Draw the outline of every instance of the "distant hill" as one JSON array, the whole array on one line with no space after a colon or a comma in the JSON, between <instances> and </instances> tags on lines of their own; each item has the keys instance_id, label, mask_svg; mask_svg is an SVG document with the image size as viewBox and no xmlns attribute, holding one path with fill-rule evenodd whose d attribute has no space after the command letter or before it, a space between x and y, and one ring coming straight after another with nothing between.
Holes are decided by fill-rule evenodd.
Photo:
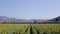
<instances>
[{"instance_id":1,"label":"distant hill","mask_svg":"<svg viewBox=\"0 0 60 34\"><path fill-rule=\"evenodd\" d=\"M5 16L0 16L0 23L6 23L4 22L10 23L8 22L13 23L34 23L34 22L38 23L49 24L56 23L60 23L60 16L57 17L52 19L47 20L39 19L29 19L31 20L22 19L10 18L9 18Z\"/></svg>"},{"instance_id":2,"label":"distant hill","mask_svg":"<svg viewBox=\"0 0 60 34\"><path fill-rule=\"evenodd\" d=\"M10 22L34 22L36 20L38 22L43 22L47 20L37 19L29 19L31 20L22 19L10 18L9 18L5 16L0 16L0 22L5 22L3 21Z\"/></svg>"},{"instance_id":3,"label":"distant hill","mask_svg":"<svg viewBox=\"0 0 60 34\"><path fill-rule=\"evenodd\" d=\"M57 17L49 20L50 21L60 21L60 16Z\"/></svg>"},{"instance_id":4,"label":"distant hill","mask_svg":"<svg viewBox=\"0 0 60 34\"><path fill-rule=\"evenodd\" d=\"M9 18L5 16L0 16L0 22L5 22L3 21L10 22L22 22L23 21L24 23L24 20L20 19L13 18Z\"/></svg>"}]
</instances>

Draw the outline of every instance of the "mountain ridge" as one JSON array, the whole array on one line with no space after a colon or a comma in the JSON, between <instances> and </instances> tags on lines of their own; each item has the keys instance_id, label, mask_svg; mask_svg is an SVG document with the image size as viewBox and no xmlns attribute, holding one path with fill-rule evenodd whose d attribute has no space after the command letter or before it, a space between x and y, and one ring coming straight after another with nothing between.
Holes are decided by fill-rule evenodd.
<instances>
[{"instance_id":1,"label":"mountain ridge","mask_svg":"<svg viewBox=\"0 0 60 34\"><path fill-rule=\"evenodd\" d=\"M42 22L46 20L38 19L29 19L31 20L22 19L10 18L9 18L5 16L0 16L0 22L5 22L3 21L10 22L34 22L36 20L38 22Z\"/></svg>"}]
</instances>

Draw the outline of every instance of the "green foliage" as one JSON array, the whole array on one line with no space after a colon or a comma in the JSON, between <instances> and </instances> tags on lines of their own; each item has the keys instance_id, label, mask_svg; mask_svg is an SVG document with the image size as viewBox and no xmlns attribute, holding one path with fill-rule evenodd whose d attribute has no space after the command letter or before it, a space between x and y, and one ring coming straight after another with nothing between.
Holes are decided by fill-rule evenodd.
<instances>
[{"instance_id":1,"label":"green foliage","mask_svg":"<svg viewBox=\"0 0 60 34\"><path fill-rule=\"evenodd\" d=\"M60 34L60 24L0 24L0 34Z\"/></svg>"}]
</instances>

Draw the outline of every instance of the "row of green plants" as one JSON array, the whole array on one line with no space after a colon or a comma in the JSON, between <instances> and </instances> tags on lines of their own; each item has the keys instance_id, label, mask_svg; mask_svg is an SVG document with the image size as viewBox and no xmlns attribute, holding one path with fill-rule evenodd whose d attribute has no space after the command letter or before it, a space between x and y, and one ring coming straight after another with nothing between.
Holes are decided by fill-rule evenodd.
<instances>
[{"instance_id":1,"label":"row of green plants","mask_svg":"<svg viewBox=\"0 0 60 34\"><path fill-rule=\"evenodd\" d=\"M0 24L0 34L60 34L60 24Z\"/></svg>"}]
</instances>

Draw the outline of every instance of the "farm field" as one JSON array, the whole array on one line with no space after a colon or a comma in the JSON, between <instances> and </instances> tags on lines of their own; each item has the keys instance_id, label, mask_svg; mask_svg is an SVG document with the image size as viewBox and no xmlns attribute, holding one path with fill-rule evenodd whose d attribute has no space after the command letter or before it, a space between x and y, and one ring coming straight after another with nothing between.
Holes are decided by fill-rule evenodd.
<instances>
[{"instance_id":1,"label":"farm field","mask_svg":"<svg viewBox=\"0 0 60 34\"><path fill-rule=\"evenodd\" d=\"M60 34L60 24L0 24L0 34Z\"/></svg>"}]
</instances>

